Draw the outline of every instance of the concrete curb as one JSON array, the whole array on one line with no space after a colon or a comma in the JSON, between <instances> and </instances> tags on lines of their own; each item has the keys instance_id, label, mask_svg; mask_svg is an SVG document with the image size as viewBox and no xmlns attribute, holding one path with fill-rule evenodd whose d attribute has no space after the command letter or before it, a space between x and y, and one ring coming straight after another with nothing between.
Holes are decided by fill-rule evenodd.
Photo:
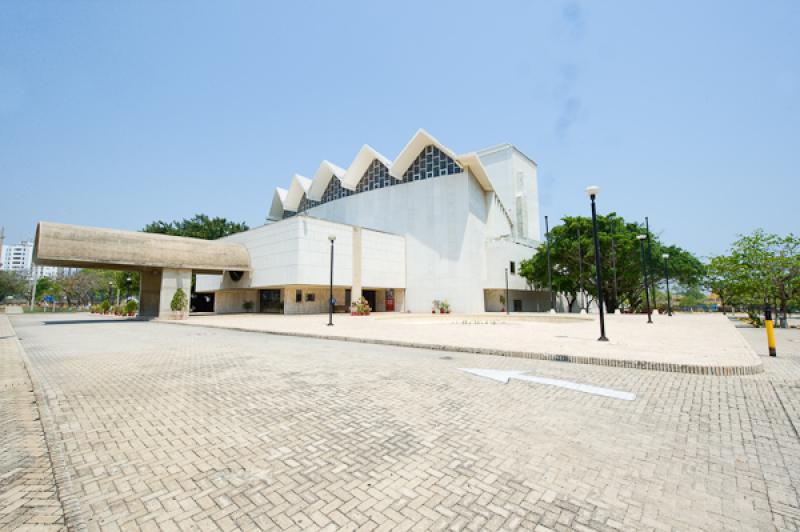
<instances>
[{"instance_id":1,"label":"concrete curb","mask_svg":"<svg viewBox=\"0 0 800 532\"><path fill-rule=\"evenodd\" d=\"M492 349L488 348L423 343L392 340L353 337L296 332L255 329L244 327L235 327L175 321L155 321L162 324L251 332L281 336L290 336L317 339L392 346L487 355L570 363L594 365L631 369L638 369L698 375L729 376L746 376L764 373L762 361L756 359L756 364L744 366L726 366L679 364L638 360L626 360L579 355Z\"/></svg>"},{"instance_id":2,"label":"concrete curb","mask_svg":"<svg viewBox=\"0 0 800 532\"><path fill-rule=\"evenodd\" d=\"M33 369L29 358L9 318L8 323L14 333L13 339L16 343L31 384L35 398L40 421L44 434L52 472L54 476L57 493L57 497L61 503L66 530L86 530L87 527L80 516L80 503L75 491L66 463L64 446L57 438L57 429L48 400L38 380L39 375Z\"/></svg>"}]
</instances>

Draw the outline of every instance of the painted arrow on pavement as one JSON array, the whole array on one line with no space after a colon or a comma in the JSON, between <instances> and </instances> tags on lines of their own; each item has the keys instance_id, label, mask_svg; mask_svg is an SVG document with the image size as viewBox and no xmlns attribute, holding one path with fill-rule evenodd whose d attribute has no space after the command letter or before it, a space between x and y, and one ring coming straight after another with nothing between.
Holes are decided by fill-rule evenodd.
<instances>
[{"instance_id":1,"label":"painted arrow on pavement","mask_svg":"<svg viewBox=\"0 0 800 532\"><path fill-rule=\"evenodd\" d=\"M548 378L524 375L525 371L484 369L474 368L458 368L458 369L480 377L488 378L502 383L506 385L511 378L541 384L556 386L585 393L629 401L635 400L636 396L634 393L621 391L557 379Z\"/></svg>"}]
</instances>

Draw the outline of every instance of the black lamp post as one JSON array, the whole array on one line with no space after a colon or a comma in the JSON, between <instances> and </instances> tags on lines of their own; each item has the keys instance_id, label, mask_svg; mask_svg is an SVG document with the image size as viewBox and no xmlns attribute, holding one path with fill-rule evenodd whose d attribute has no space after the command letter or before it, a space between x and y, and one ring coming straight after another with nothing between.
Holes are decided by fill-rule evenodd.
<instances>
[{"instance_id":1,"label":"black lamp post","mask_svg":"<svg viewBox=\"0 0 800 532\"><path fill-rule=\"evenodd\" d=\"M649 217L645 217L646 226L647 246L647 259L648 269L653 262L652 258L651 241L651 234L649 228ZM655 276L653 272L649 272L651 278L650 283L650 289L652 293L652 303L654 308L657 307L656 296Z\"/></svg>"},{"instance_id":2,"label":"black lamp post","mask_svg":"<svg viewBox=\"0 0 800 532\"><path fill-rule=\"evenodd\" d=\"M581 312L586 311L585 304L586 299L583 281L583 271L582 267L583 263L582 258L581 239L580 226L578 226L577 231L577 246L578 254L579 276L579 292L581 300L579 306L579 311Z\"/></svg>"},{"instance_id":3,"label":"black lamp post","mask_svg":"<svg viewBox=\"0 0 800 532\"><path fill-rule=\"evenodd\" d=\"M609 341L605 334L604 317L604 301L602 283L601 261L599 240L597 224L596 207L595 200L600 190L598 186L587 187L586 192L591 201L592 221L593 235L595 256L596 278L596 284L600 322L600 327L601 335L597 341Z\"/></svg>"},{"instance_id":4,"label":"black lamp post","mask_svg":"<svg viewBox=\"0 0 800 532\"><path fill-rule=\"evenodd\" d=\"M552 272L551 261L550 248L549 231L548 216L545 216L546 238L547 269L548 283L550 295L551 312L556 312L555 303L555 294L553 293L552 280Z\"/></svg>"},{"instance_id":5,"label":"black lamp post","mask_svg":"<svg viewBox=\"0 0 800 532\"><path fill-rule=\"evenodd\" d=\"M609 221L611 237L611 256L613 279L613 301L614 299L615 310L619 307L618 293L617 270L616 260L615 235L616 217L612 216L609 216Z\"/></svg>"},{"instance_id":6,"label":"black lamp post","mask_svg":"<svg viewBox=\"0 0 800 532\"><path fill-rule=\"evenodd\" d=\"M668 316L672 316L671 300L669 282L669 275L668 264L669 254L665 253L661 255L664 260L666 286L667 302Z\"/></svg>"},{"instance_id":7,"label":"black lamp post","mask_svg":"<svg viewBox=\"0 0 800 532\"><path fill-rule=\"evenodd\" d=\"M130 298L130 288L132 280L132 279L129 275L126 279L126 301L131 299Z\"/></svg>"},{"instance_id":8,"label":"black lamp post","mask_svg":"<svg viewBox=\"0 0 800 532\"><path fill-rule=\"evenodd\" d=\"M112 286L113 288L113 284L110 280L108 283L108 300L110 305L113 305L112 299L113 291Z\"/></svg>"},{"instance_id":9,"label":"black lamp post","mask_svg":"<svg viewBox=\"0 0 800 532\"><path fill-rule=\"evenodd\" d=\"M329 297L329 321L328 326L333 326L332 316L334 308L335 302L333 295L333 279L334 257L334 244L336 237L335 235L330 235L329 240L331 245L330 250L330 274Z\"/></svg>"},{"instance_id":10,"label":"black lamp post","mask_svg":"<svg viewBox=\"0 0 800 532\"><path fill-rule=\"evenodd\" d=\"M647 268L646 263L645 253L644 242L647 238L647 235L637 235L637 239L640 241L641 262L644 278L644 289L646 300L646 308L648 316L648 322L646 323L652 324L651 313L649 289Z\"/></svg>"},{"instance_id":11,"label":"black lamp post","mask_svg":"<svg viewBox=\"0 0 800 532\"><path fill-rule=\"evenodd\" d=\"M508 268L505 268L505 288L506 306L506 310L507 316L510 312L509 307L509 302L510 304L509 297L508 272Z\"/></svg>"}]
</instances>

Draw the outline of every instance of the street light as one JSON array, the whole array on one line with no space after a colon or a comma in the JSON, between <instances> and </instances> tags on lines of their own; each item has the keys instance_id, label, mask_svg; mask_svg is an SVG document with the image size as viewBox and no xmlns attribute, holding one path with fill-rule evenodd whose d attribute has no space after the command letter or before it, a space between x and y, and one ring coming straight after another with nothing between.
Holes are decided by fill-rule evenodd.
<instances>
[{"instance_id":1,"label":"street light","mask_svg":"<svg viewBox=\"0 0 800 532\"><path fill-rule=\"evenodd\" d=\"M645 217L646 228L647 244L647 251L648 269L652 263L651 238L651 234L649 228L649 217ZM652 299L653 307L657 307L656 296L656 289L655 282L653 279L650 284L650 288L652 293ZM655 277L651 271L650 276Z\"/></svg>"},{"instance_id":2,"label":"street light","mask_svg":"<svg viewBox=\"0 0 800 532\"><path fill-rule=\"evenodd\" d=\"M132 280L132 279L129 275L126 279L126 301L130 300L130 288Z\"/></svg>"},{"instance_id":3,"label":"street light","mask_svg":"<svg viewBox=\"0 0 800 532\"><path fill-rule=\"evenodd\" d=\"M548 283L549 287L551 308L550 310L551 314L556 312L555 305L555 294L553 293L552 280L552 270L551 263L550 246L549 231L548 216L545 216L546 238L547 269Z\"/></svg>"},{"instance_id":4,"label":"street light","mask_svg":"<svg viewBox=\"0 0 800 532\"><path fill-rule=\"evenodd\" d=\"M334 243L336 239L336 235L329 235L328 239L329 239L331 245L330 250L330 274L329 297L329 321L328 326L333 326L332 316L334 308L335 302L333 295L333 278L334 256Z\"/></svg>"},{"instance_id":5,"label":"street light","mask_svg":"<svg viewBox=\"0 0 800 532\"><path fill-rule=\"evenodd\" d=\"M671 301L670 291L669 284L669 275L668 264L669 254L665 253L661 255L664 260L665 276L666 284L667 302L668 316L672 316Z\"/></svg>"},{"instance_id":6,"label":"street light","mask_svg":"<svg viewBox=\"0 0 800 532\"><path fill-rule=\"evenodd\" d=\"M581 238L580 225L577 228L577 246L578 254L579 276L579 291L581 302L580 300L579 311L582 314L587 312L585 305L586 300L584 287L583 283L582 256L581 242Z\"/></svg>"},{"instance_id":7,"label":"street light","mask_svg":"<svg viewBox=\"0 0 800 532\"><path fill-rule=\"evenodd\" d=\"M648 316L648 323L652 325L650 302L647 268L646 266L645 255L644 242L647 238L647 235L641 235L641 234L636 237L640 241L641 262L644 278L644 288L646 299L646 308Z\"/></svg>"},{"instance_id":8,"label":"street light","mask_svg":"<svg viewBox=\"0 0 800 532\"><path fill-rule=\"evenodd\" d=\"M590 186L586 188L586 193L589 197L591 201L592 221L595 255L596 277L598 304L600 320L600 327L601 335L597 341L609 341L605 334L604 317L602 280L601 265L600 249L597 225L596 208L595 200L600 190L598 186Z\"/></svg>"},{"instance_id":9,"label":"street light","mask_svg":"<svg viewBox=\"0 0 800 532\"><path fill-rule=\"evenodd\" d=\"M619 312L618 288L617 275L616 253L615 244L615 234L616 218L613 214L608 216L611 236L611 256L613 279L613 299L615 307L615 312Z\"/></svg>"},{"instance_id":10,"label":"street light","mask_svg":"<svg viewBox=\"0 0 800 532\"><path fill-rule=\"evenodd\" d=\"M109 305L112 305L113 285L113 284L110 280L108 283L108 297Z\"/></svg>"}]
</instances>

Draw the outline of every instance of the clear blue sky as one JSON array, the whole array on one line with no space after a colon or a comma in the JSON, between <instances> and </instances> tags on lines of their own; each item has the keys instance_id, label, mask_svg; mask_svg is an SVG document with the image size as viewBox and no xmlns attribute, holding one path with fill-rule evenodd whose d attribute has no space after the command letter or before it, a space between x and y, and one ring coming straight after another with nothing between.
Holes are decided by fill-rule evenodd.
<instances>
[{"instance_id":1,"label":"clear blue sky","mask_svg":"<svg viewBox=\"0 0 800 532\"><path fill-rule=\"evenodd\" d=\"M200 212L258 225L263 222L275 186L287 186L293 172L310 176L323 158L346 167L364 142L393 159L417 128L423 127L459 153L511 141L539 163L542 215L589 214L584 186L600 184L599 209L641 219L646 215L662 238L703 255L722 252L736 235L760 226L775 232L798 231L800 125L800 1L741 2L559 2L555 1L483 2L183 2L7 1L0 3L0 220L11 242L32 236L38 219L138 230L152 220L188 217Z\"/></svg>"}]
</instances>

